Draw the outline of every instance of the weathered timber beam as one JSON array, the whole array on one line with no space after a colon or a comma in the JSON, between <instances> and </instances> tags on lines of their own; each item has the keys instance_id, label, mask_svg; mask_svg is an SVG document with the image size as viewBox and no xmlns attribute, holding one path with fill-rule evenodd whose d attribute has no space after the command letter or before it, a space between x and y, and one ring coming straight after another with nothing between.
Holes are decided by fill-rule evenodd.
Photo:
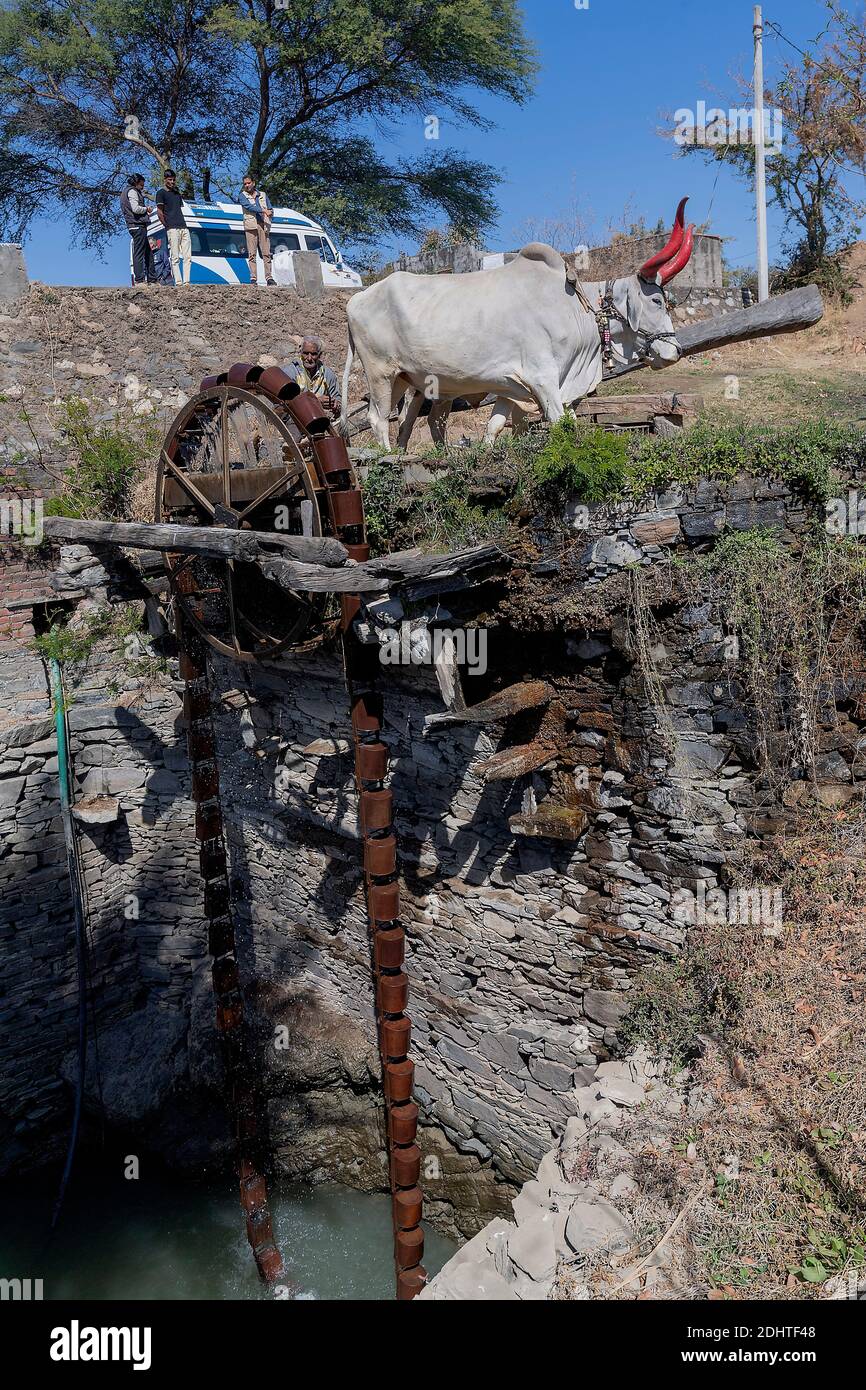
<instances>
[{"instance_id":1,"label":"weathered timber beam","mask_svg":"<svg viewBox=\"0 0 866 1390\"><path fill-rule=\"evenodd\" d=\"M391 593L411 601L422 592L437 592L470 587L495 573L502 573L511 565L510 558L495 546L480 546L450 554L431 555L415 550L394 553L359 563L350 562L344 567L327 569L311 565L302 565L273 556L259 556L256 562L266 576L286 588L323 592L332 591L364 594Z\"/></svg>"},{"instance_id":2,"label":"weathered timber beam","mask_svg":"<svg viewBox=\"0 0 866 1390\"><path fill-rule=\"evenodd\" d=\"M255 562L266 577L285 589L303 592L370 594L381 594L387 592L390 586L388 580L370 574L365 564L347 564L340 567L330 567L287 560L269 555L259 555Z\"/></svg>"},{"instance_id":3,"label":"weathered timber beam","mask_svg":"<svg viewBox=\"0 0 866 1390\"><path fill-rule=\"evenodd\" d=\"M488 725L503 721L527 710L546 706L554 697L555 691L544 681L525 681L503 689L477 704L428 716L425 721L425 728L462 723Z\"/></svg>"},{"instance_id":4,"label":"weathered timber beam","mask_svg":"<svg viewBox=\"0 0 866 1390\"><path fill-rule=\"evenodd\" d=\"M231 558L255 563L263 549L277 549L305 563L333 566L344 565L348 557L344 546L336 539L297 536L279 533L266 533L217 527L194 527L147 523L124 523L49 516L44 519L44 533L47 538L89 544L116 545L136 549L157 550L165 552L199 554L216 558Z\"/></svg>"},{"instance_id":5,"label":"weathered timber beam","mask_svg":"<svg viewBox=\"0 0 866 1390\"><path fill-rule=\"evenodd\" d=\"M684 357L732 343L797 331L813 326L823 317L823 301L817 286L809 285L772 297L763 303L751 306L717 318L691 324L677 331L677 341ZM636 362L615 368L604 375L604 380L612 380L649 365L645 362ZM675 367L676 363L664 364Z\"/></svg>"},{"instance_id":6,"label":"weathered timber beam","mask_svg":"<svg viewBox=\"0 0 866 1390\"><path fill-rule=\"evenodd\" d=\"M117 546L146 551L195 554L218 559L233 559L256 564L268 578L291 591L377 594L405 589L413 591L422 585L433 591L439 587L468 587L495 571L501 573L511 564L509 557L495 546L480 546L444 555L429 555L415 549L357 563L350 560L344 546L334 538L313 538L212 527L189 527L144 523L120 523L48 516L44 522L44 534L51 539L72 541L91 546Z\"/></svg>"}]
</instances>

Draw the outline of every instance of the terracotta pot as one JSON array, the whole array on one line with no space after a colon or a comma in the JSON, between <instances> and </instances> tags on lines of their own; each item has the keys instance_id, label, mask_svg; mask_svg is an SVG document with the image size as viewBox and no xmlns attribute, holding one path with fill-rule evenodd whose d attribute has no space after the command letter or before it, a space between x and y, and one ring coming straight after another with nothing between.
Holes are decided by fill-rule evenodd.
<instances>
[{"instance_id":1,"label":"terracotta pot","mask_svg":"<svg viewBox=\"0 0 866 1390\"><path fill-rule=\"evenodd\" d=\"M240 1198L243 1209L250 1213L256 1211L267 1203L267 1194L265 1180L261 1175L257 1174L255 1176L242 1180L240 1186Z\"/></svg>"},{"instance_id":2,"label":"terracotta pot","mask_svg":"<svg viewBox=\"0 0 866 1390\"><path fill-rule=\"evenodd\" d=\"M336 435L329 434L316 438L313 445L316 459L322 474L326 477L347 473L352 469L346 446L342 438Z\"/></svg>"},{"instance_id":3,"label":"terracotta pot","mask_svg":"<svg viewBox=\"0 0 866 1390\"><path fill-rule=\"evenodd\" d=\"M208 764L201 764L195 767L192 777L192 792L194 801L205 801L209 800L217 795L219 785L217 768L215 762Z\"/></svg>"},{"instance_id":4,"label":"terracotta pot","mask_svg":"<svg viewBox=\"0 0 866 1390\"><path fill-rule=\"evenodd\" d=\"M399 1229L409 1230L418 1225L422 1218L423 1201L421 1189L417 1187L395 1193L393 1201L394 1220Z\"/></svg>"},{"instance_id":5,"label":"terracotta pot","mask_svg":"<svg viewBox=\"0 0 866 1390\"><path fill-rule=\"evenodd\" d=\"M365 838L364 843L364 862L365 872L371 875L381 877L393 874L396 870L396 837L392 834L377 838Z\"/></svg>"},{"instance_id":6,"label":"terracotta pot","mask_svg":"<svg viewBox=\"0 0 866 1390\"><path fill-rule=\"evenodd\" d=\"M362 493L354 488L341 491L332 491L329 495L329 501L333 513L334 523L338 528L362 525L364 520Z\"/></svg>"},{"instance_id":7,"label":"terracotta pot","mask_svg":"<svg viewBox=\"0 0 866 1390\"><path fill-rule=\"evenodd\" d=\"M382 1024L382 1032L383 1050L387 1059L402 1060L408 1051L411 1032L411 1021L407 1018L393 1020L385 1020Z\"/></svg>"},{"instance_id":8,"label":"terracotta pot","mask_svg":"<svg viewBox=\"0 0 866 1390\"><path fill-rule=\"evenodd\" d=\"M406 1231L397 1231L395 1238L395 1258L398 1270L405 1270L413 1268L420 1264L424 1250L424 1234L419 1226L412 1230Z\"/></svg>"},{"instance_id":9,"label":"terracotta pot","mask_svg":"<svg viewBox=\"0 0 866 1390\"><path fill-rule=\"evenodd\" d=\"M380 693L368 693L356 696L352 704L352 724L356 733L378 733L381 727L382 709L383 702Z\"/></svg>"},{"instance_id":10,"label":"terracotta pot","mask_svg":"<svg viewBox=\"0 0 866 1390\"><path fill-rule=\"evenodd\" d=\"M392 793L390 789L378 791L362 791L360 798L361 826L365 834L373 831L390 829L393 819L393 798Z\"/></svg>"},{"instance_id":11,"label":"terracotta pot","mask_svg":"<svg viewBox=\"0 0 866 1390\"><path fill-rule=\"evenodd\" d=\"M388 1062L384 1068L384 1086L386 1096L391 1103L399 1104L411 1099L414 1080L414 1063L407 1058L404 1062Z\"/></svg>"},{"instance_id":12,"label":"terracotta pot","mask_svg":"<svg viewBox=\"0 0 866 1390\"><path fill-rule=\"evenodd\" d=\"M399 886L397 882L386 884L373 884L369 890L369 909L371 918L376 922L392 922L398 920L400 911L399 896Z\"/></svg>"},{"instance_id":13,"label":"terracotta pot","mask_svg":"<svg viewBox=\"0 0 866 1390\"><path fill-rule=\"evenodd\" d=\"M314 395L306 390L289 397L281 392L281 398L285 401L292 416L299 427L312 433L323 433L330 428L330 418L324 412L320 400Z\"/></svg>"},{"instance_id":14,"label":"terracotta pot","mask_svg":"<svg viewBox=\"0 0 866 1390\"><path fill-rule=\"evenodd\" d=\"M405 1148L394 1148L391 1155L392 1167L395 1183L399 1188L412 1188L418 1183L421 1165L421 1151L415 1143Z\"/></svg>"},{"instance_id":15,"label":"terracotta pot","mask_svg":"<svg viewBox=\"0 0 866 1390\"><path fill-rule=\"evenodd\" d=\"M212 921L208 925L208 950L212 956L217 957L234 950L234 936L233 925L229 917Z\"/></svg>"},{"instance_id":16,"label":"terracotta pot","mask_svg":"<svg viewBox=\"0 0 866 1390\"><path fill-rule=\"evenodd\" d=\"M259 376L262 369L254 368L250 363L237 363L229 368L227 374L227 381L229 385L242 386L246 386L251 382L250 373L256 370Z\"/></svg>"},{"instance_id":17,"label":"terracotta pot","mask_svg":"<svg viewBox=\"0 0 866 1390\"><path fill-rule=\"evenodd\" d=\"M414 1268L400 1271L397 1278L397 1290L396 1297L398 1301L409 1301L417 1297L427 1283L427 1274L423 1267L419 1265Z\"/></svg>"},{"instance_id":18,"label":"terracotta pot","mask_svg":"<svg viewBox=\"0 0 866 1390\"><path fill-rule=\"evenodd\" d=\"M208 841L222 835L223 825L221 811L218 805L209 807L197 807L195 815L195 835L201 841Z\"/></svg>"},{"instance_id":19,"label":"terracotta pot","mask_svg":"<svg viewBox=\"0 0 866 1390\"><path fill-rule=\"evenodd\" d=\"M403 964L405 952L405 934L402 927L395 927L389 929L377 930L374 937L374 949L376 966L380 969L399 969Z\"/></svg>"},{"instance_id":20,"label":"terracotta pot","mask_svg":"<svg viewBox=\"0 0 866 1390\"><path fill-rule=\"evenodd\" d=\"M389 1132L393 1142L399 1145L411 1145L416 1138L419 1112L418 1107L413 1101L405 1104L392 1107L389 1113Z\"/></svg>"},{"instance_id":21,"label":"terracotta pot","mask_svg":"<svg viewBox=\"0 0 866 1390\"><path fill-rule=\"evenodd\" d=\"M270 367L263 371L258 381L259 388L277 400L287 401L300 394L300 386L280 367Z\"/></svg>"},{"instance_id":22,"label":"terracotta pot","mask_svg":"<svg viewBox=\"0 0 866 1390\"><path fill-rule=\"evenodd\" d=\"M230 909L230 894L228 881L224 878L205 883L204 890L204 915L209 918L218 918L224 916Z\"/></svg>"},{"instance_id":23,"label":"terracotta pot","mask_svg":"<svg viewBox=\"0 0 866 1390\"><path fill-rule=\"evenodd\" d=\"M399 1014L404 1011L408 1002L409 986L408 976L401 972L395 975L383 975L379 977L377 988L377 998L381 1012L391 1014Z\"/></svg>"}]
</instances>

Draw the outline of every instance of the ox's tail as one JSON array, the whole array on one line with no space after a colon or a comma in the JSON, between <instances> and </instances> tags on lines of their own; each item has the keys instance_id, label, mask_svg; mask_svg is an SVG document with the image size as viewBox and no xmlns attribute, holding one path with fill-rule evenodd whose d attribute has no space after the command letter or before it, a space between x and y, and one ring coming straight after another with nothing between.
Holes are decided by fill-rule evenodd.
<instances>
[{"instance_id":1,"label":"ox's tail","mask_svg":"<svg viewBox=\"0 0 866 1390\"><path fill-rule=\"evenodd\" d=\"M348 399L350 375L354 357L354 342L350 325L348 331L348 348L346 361L343 374L342 383L340 429L344 438L349 438L348 413Z\"/></svg>"}]
</instances>

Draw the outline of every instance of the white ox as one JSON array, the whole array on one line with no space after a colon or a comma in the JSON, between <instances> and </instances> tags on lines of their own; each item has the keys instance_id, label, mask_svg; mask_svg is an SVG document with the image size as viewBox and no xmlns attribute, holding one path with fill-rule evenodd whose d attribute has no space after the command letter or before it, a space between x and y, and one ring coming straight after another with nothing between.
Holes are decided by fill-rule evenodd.
<instances>
[{"instance_id":1,"label":"white ox","mask_svg":"<svg viewBox=\"0 0 866 1390\"><path fill-rule=\"evenodd\" d=\"M359 356L369 384L369 425L386 450L390 447L388 418L398 401L410 387L415 392L401 424L399 445L404 448L425 397L444 403L462 396L497 397L484 440L493 443L510 416L512 402L535 402L550 423L598 386L603 374L603 345L596 310L602 309L609 324L611 353L617 364L642 359L654 367L664 367L680 357L663 287L689 261L694 230L683 226L685 199L681 200L669 243L631 276L581 286L558 252L543 243L527 244L513 261L497 269L456 276L428 276L397 272L352 297L347 306L349 345L342 386L342 423L347 423L349 378L354 355Z\"/></svg>"}]
</instances>

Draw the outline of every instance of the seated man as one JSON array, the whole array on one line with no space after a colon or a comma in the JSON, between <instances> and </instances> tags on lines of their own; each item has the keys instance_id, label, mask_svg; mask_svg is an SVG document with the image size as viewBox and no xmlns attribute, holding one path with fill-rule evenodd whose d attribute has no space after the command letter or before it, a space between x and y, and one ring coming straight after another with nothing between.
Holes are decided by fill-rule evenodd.
<instances>
[{"instance_id":1,"label":"seated man","mask_svg":"<svg viewBox=\"0 0 866 1390\"><path fill-rule=\"evenodd\" d=\"M153 262L156 280L161 284L174 284L174 280L169 253L167 248L165 234L149 237L149 244L153 257Z\"/></svg>"},{"instance_id":2,"label":"seated man","mask_svg":"<svg viewBox=\"0 0 866 1390\"><path fill-rule=\"evenodd\" d=\"M300 352L300 360L294 360L287 369L288 373L302 388L317 396L333 417L340 409L340 390L336 373L322 361L322 341L314 335L307 335L302 342Z\"/></svg>"}]
</instances>

